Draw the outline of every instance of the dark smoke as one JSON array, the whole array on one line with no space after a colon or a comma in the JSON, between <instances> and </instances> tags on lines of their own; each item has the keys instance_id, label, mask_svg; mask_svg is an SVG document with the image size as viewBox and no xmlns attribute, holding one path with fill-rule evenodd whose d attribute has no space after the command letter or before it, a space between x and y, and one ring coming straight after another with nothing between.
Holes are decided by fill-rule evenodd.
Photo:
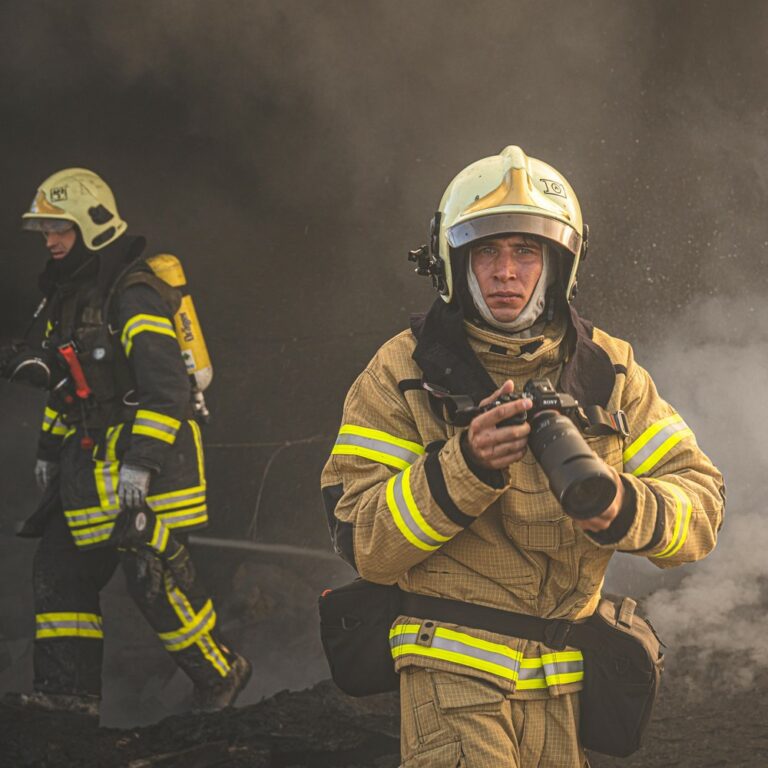
<instances>
[{"instance_id":1,"label":"dark smoke","mask_svg":"<svg viewBox=\"0 0 768 768\"><path fill-rule=\"evenodd\" d=\"M582 274L579 307L601 326L638 344L695 426L705 449L720 458L707 427L715 418L709 408L685 407L691 392L674 389L675 356L656 354L659 343L684 341L677 328L706 296L733 303L746 283L757 300L767 287L765 218L766 6L759 2L648 2L437 2L254 1L142 0L127 5L84 0L0 5L0 80L3 96L0 228L0 254L6 277L0 284L0 337L19 334L37 301L34 277L45 256L36 237L18 232L18 220L40 180L57 168L80 164L100 172L112 185L131 231L147 234L152 249L176 252L185 262L216 366L208 458L213 514L210 535L304 546L328 547L316 481L338 424L344 392L379 344L433 299L429 287L411 274L404 251L423 242L430 217L449 179L467 163L515 142L564 171L577 191L592 231L592 249ZM288 684L299 686L323 674L317 660L313 605L295 614L294 633L304 632L307 664L279 652L283 640L265 631L281 603L305 600L318 584L340 576L323 566L205 549L197 553L232 627L271 676L258 676L248 694L256 697ZM2 407L0 547L4 583L24 583L33 546L11 537L13 521L31 509L36 495L30 478L41 398L0 385ZM131 635L134 618L117 581L105 596L116 642L132 660L157 655L132 681L108 659L107 678L122 683L114 718L135 719L142 684L174 674L149 634ZM31 635L31 596L6 587L0 602L0 634L7 639L2 688L29 684L28 660L18 661ZM301 572L307 586L284 594L285 569ZM173 709L186 691L176 682L160 697ZM257 609L242 601L258 590Z\"/></svg>"}]
</instances>

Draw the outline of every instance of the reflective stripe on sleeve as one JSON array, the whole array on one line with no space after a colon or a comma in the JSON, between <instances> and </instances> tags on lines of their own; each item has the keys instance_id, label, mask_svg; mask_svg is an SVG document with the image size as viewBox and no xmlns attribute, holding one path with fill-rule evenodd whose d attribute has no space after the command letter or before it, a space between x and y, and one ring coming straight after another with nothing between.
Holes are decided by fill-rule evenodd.
<instances>
[{"instance_id":1,"label":"reflective stripe on sleeve","mask_svg":"<svg viewBox=\"0 0 768 768\"><path fill-rule=\"evenodd\" d=\"M391 652L394 659L407 655L413 655L437 659L493 674L516 683L516 688L520 690L534 690L556 685L563 685L583 680L584 672L583 654L579 651L567 651L544 654L539 658L524 658L520 652L500 644L478 639L464 633L440 627L435 630L430 645L417 644L421 625L415 624L394 626L390 631L389 637Z\"/></svg>"},{"instance_id":2,"label":"reflective stripe on sleeve","mask_svg":"<svg viewBox=\"0 0 768 768\"><path fill-rule=\"evenodd\" d=\"M53 612L36 615L36 639L46 639L62 637L75 637L91 639L100 639L104 637L102 626L102 617L98 614L75 612Z\"/></svg>"},{"instance_id":3,"label":"reflective stripe on sleeve","mask_svg":"<svg viewBox=\"0 0 768 768\"><path fill-rule=\"evenodd\" d=\"M679 551L687 539L692 511L692 502L683 489L675 484L658 480L654 481L670 492L675 498L675 522L672 535L669 543L663 551L653 556L659 558L665 558L670 557Z\"/></svg>"},{"instance_id":4,"label":"reflective stripe on sleeve","mask_svg":"<svg viewBox=\"0 0 768 768\"><path fill-rule=\"evenodd\" d=\"M674 414L654 423L647 429L632 443L627 447L623 454L624 470L636 476L641 476L649 472L684 438L693 436L693 432L678 414Z\"/></svg>"},{"instance_id":5,"label":"reflective stripe on sleeve","mask_svg":"<svg viewBox=\"0 0 768 768\"><path fill-rule=\"evenodd\" d=\"M61 421L61 413L49 407L45 407L44 416L41 428L43 432L48 432L55 436L63 436L68 432L68 426Z\"/></svg>"},{"instance_id":6,"label":"reflective stripe on sleeve","mask_svg":"<svg viewBox=\"0 0 768 768\"><path fill-rule=\"evenodd\" d=\"M413 546L426 551L435 550L452 537L443 535L434 530L424 519L413 498L410 486L410 476L411 466L394 476L388 482L386 488L386 501L395 523L400 532Z\"/></svg>"},{"instance_id":7,"label":"reflective stripe on sleeve","mask_svg":"<svg viewBox=\"0 0 768 768\"><path fill-rule=\"evenodd\" d=\"M138 409L132 428L132 434L148 436L170 444L174 443L179 428L181 424L179 420L158 412L144 409Z\"/></svg>"},{"instance_id":8,"label":"reflective stripe on sleeve","mask_svg":"<svg viewBox=\"0 0 768 768\"><path fill-rule=\"evenodd\" d=\"M394 436L382 431L360 426L347 424L341 427L335 444L332 450L332 455L351 455L358 456L402 470L414 463L425 451L424 447L419 444Z\"/></svg>"},{"instance_id":9,"label":"reflective stripe on sleeve","mask_svg":"<svg viewBox=\"0 0 768 768\"><path fill-rule=\"evenodd\" d=\"M137 335L144 332L149 332L167 336L177 339L176 333L170 320L166 317L146 314L137 314L132 317L125 323L121 337L121 341L125 350L126 356L130 356L134 340Z\"/></svg>"}]
</instances>

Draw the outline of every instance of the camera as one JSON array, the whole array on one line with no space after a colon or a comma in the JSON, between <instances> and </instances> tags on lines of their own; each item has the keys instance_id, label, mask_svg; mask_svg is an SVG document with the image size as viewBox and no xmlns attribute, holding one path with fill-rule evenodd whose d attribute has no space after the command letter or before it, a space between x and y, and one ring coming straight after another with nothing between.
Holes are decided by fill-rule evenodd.
<instances>
[{"instance_id":1,"label":"camera","mask_svg":"<svg viewBox=\"0 0 768 768\"><path fill-rule=\"evenodd\" d=\"M577 519L587 519L599 515L611 504L616 494L616 485L612 474L590 448L580 431L589 424L576 399L565 393L557 392L548 379L530 379L522 392L503 395L490 404L456 410L453 422L459 426L466 426L478 415L510 402L528 397L533 404L529 410L499 422L497 428L529 422L531 429L528 439L528 446L547 477L550 489L568 515Z\"/></svg>"}]
</instances>

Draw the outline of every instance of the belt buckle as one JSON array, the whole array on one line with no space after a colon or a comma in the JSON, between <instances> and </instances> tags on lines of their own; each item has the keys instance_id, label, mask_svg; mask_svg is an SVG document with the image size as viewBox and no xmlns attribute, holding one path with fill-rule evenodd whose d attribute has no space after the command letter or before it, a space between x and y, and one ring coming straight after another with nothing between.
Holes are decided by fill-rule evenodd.
<instances>
[{"instance_id":1,"label":"belt buckle","mask_svg":"<svg viewBox=\"0 0 768 768\"><path fill-rule=\"evenodd\" d=\"M567 640L572 627L572 623L564 620L553 620L545 627L544 634L544 641L546 645L556 651L562 651L567 645Z\"/></svg>"}]
</instances>

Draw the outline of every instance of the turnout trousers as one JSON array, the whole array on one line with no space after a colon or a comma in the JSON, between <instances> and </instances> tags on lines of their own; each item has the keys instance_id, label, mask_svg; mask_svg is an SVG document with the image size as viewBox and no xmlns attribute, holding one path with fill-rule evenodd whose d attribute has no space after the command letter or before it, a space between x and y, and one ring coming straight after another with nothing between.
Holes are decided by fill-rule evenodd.
<instances>
[{"instance_id":1,"label":"turnout trousers","mask_svg":"<svg viewBox=\"0 0 768 768\"><path fill-rule=\"evenodd\" d=\"M578 738L579 702L577 693L539 699L513 699L490 683L475 678L417 667L406 667L400 671L402 768L590 768Z\"/></svg>"},{"instance_id":2,"label":"turnout trousers","mask_svg":"<svg viewBox=\"0 0 768 768\"><path fill-rule=\"evenodd\" d=\"M216 628L216 615L211 601L196 577L191 587L182 592L159 559L130 550L118 550L114 545L81 550L75 545L63 515L59 513L49 517L33 561L33 584L36 619L36 629L33 658L35 690L50 693L100 696L104 634L99 595L120 564L123 568L131 596L177 665L201 688L217 684L229 671L234 655L220 642Z\"/></svg>"}]
</instances>

